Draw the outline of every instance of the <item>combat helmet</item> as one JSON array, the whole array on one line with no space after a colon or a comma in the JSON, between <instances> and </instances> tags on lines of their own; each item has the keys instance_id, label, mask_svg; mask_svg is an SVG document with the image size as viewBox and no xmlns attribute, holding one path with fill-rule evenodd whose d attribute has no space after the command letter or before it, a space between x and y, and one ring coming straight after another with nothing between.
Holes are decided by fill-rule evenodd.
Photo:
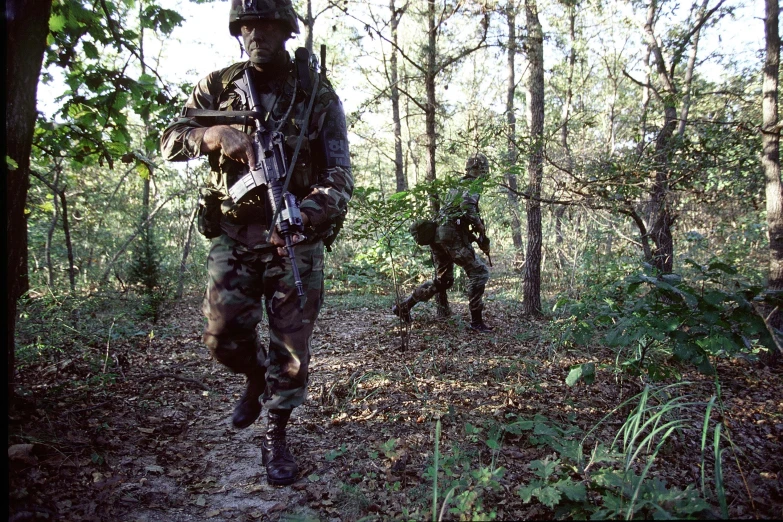
<instances>
[{"instance_id":1,"label":"combat helmet","mask_svg":"<svg viewBox=\"0 0 783 522\"><path fill-rule=\"evenodd\" d=\"M296 14L292 4L291 0L231 0L231 5L229 19L229 31L232 36L239 36L242 23L248 20L279 20L287 23L292 33L299 33L299 27Z\"/></svg>"},{"instance_id":2,"label":"combat helmet","mask_svg":"<svg viewBox=\"0 0 783 522\"><path fill-rule=\"evenodd\" d=\"M477 153L467 159L465 169L466 175L470 177L478 177L487 175L489 171L489 163L487 157L481 153Z\"/></svg>"}]
</instances>

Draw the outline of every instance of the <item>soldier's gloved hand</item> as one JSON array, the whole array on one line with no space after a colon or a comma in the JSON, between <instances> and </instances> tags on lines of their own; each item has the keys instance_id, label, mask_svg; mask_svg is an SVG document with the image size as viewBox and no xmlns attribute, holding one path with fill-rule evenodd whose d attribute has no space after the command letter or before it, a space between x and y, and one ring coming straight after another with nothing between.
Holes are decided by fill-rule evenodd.
<instances>
[{"instance_id":1,"label":"soldier's gloved hand","mask_svg":"<svg viewBox=\"0 0 783 522\"><path fill-rule=\"evenodd\" d=\"M255 156L251 138L246 134L227 125L216 125L205 129L203 135L201 147L201 153L207 153L221 150L223 154L236 161L246 164L252 168L255 166Z\"/></svg>"},{"instance_id":2,"label":"soldier's gloved hand","mask_svg":"<svg viewBox=\"0 0 783 522\"><path fill-rule=\"evenodd\" d=\"M269 239L269 243L277 247L277 253L282 257L287 257L288 255L285 241L279 232L276 226ZM303 233L295 233L292 237L292 244L296 244L307 238ZM303 224L303 228L307 228L309 224L309 217L305 214L303 212L301 216Z\"/></svg>"}]
</instances>

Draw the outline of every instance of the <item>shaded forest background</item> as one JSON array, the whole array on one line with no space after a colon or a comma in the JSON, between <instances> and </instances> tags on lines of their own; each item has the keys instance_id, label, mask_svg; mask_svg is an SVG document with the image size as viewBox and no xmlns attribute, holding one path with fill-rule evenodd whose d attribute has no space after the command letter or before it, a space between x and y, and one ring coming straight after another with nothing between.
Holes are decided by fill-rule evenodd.
<instances>
[{"instance_id":1,"label":"shaded forest background","mask_svg":"<svg viewBox=\"0 0 783 522\"><path fill-rule=\"evenodd\" d=\"M426 425L424 474L388 485L432 504L390 518L446 516L465 519L498 516L497 502L512 494L520 506L515 515L629 518L654 516L781 516L783 477L774 446L783 433L783 407L779 387L780 290L783 286L783 210L779 163L779 3L769 0L752 27L736 28L731 19L744 6L728 0L704 0L688 4L663 1L515 1L503 2L392 0L383 3L295 1L303 32L296 42L313 50L326 43L328 76L346 104L356 189L344 230L327 258L326 296L358 321L376 325L365 338L385 339L389 366L398 354L432 350L432 358L447 357L465 335L462 273L448 296L456 315L444 323L427 306L416 308L413 327L400 326L388 312L393 302L433 275L429 253L414 243L407 230L412 221L437 211L438 197L460 178L467 155L483 151L492 167L480 201L494 249L487 309L497 331L477 343L504 362L482 378L503 383L516 375L525 385L508 392L510 404L542 382L532 378L538 363L559 368L545 380L564 402L575 387L604 398L574 430L542 411L512 411L459 421L447 400L420 417ZM158 342L169 355L182 347L158 339L199 336L199 321L180 322L170 314L202 293L208 243L194 228L197 194L209 167L201 160L178 166L162 162L158 145L161 131L178 112L203 69L188 78L168 77L165 64L179 44L169 37L186 19L189 4L166 5L148 0L35 0L9 3L7 128L8 388L13 397L8 444L28 472L35 447L64 448L68 443L37 431L31 411L58 396L80 397L78 410L104 404L90 400L157 373L130 378L129 363ZM316 394L334 420L345 421L353 401L374 411L368 395L392 383L418 388L427 376L364 369L322 385L342 392ZM438 461L442 416L466 445L501 452L517 439L547 451L515 455L506 477L495 462L474 470L452 450L448 471ZM762 396L752 409L759 417L731 424L732 408L722 390L735 388L743 367ZM669 452L698 470L691 479L660 481L658 461ZM400 472L402 434L392 433L378 448L389 470ZM736 29L765 35L754 50L713 43ZM474 376L456 368L446 387L455 393ZM342 496L365 483L336 474L329 484L343 483ZM377 516L392 505L381 501L375 512L366 505L348 517ZM601 414L611 412L622 419L607 432ZM231 384L217 379L208 392L231 393ZM35 85L50 98L36 110ZM230 38L219 21L214 38ZM695 379L704 385L696 395L688 388ZM695 447L677 445L687 436L698 442ZM763 493L754 501L749 481ZM747 428L761 432L731 439ZM56 374L57 387L42 385ZM80 447L89 457L103 453Z\"/></svg>"}]
</instances>

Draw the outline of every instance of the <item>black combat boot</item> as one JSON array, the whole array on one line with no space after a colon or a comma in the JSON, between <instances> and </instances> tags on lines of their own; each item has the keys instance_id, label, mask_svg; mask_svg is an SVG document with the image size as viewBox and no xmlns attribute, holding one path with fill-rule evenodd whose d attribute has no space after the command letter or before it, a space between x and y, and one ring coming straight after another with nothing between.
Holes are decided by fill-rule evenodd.
<instances>
[{"instance_id":1,"label":"black combat boot","mask_svg":"<svg viewBox=\"0 0 783 522\"><path fill-rule=\"evenodd\" d=\"M402 301L398 306L397 304L393 305L392 309L392 313L398 316L403 322L407 323L411 323L412 319L410 315L410 310L416 303L412 296L411 296Z\"/></svg>"},{"instance_id":2,"label":"black combat boot","mask_svg":"<svg viewBox=\"0 0 783 522\"><path fill-rule=\"evenodd\" d=\"M494 329L483 322L482 315L482 310L471 310L471 319L470 328L475 331L482 332L489 332Z\"/></svg>"},{"instance_id":3,"label":"black combat boot","mask_svg":"<svg viewBox=\"0 0 783 522\"><path fill-rule=\"evenodd\" d=\"M282 486L292 484L297 480L299 470L294 458L287 447L285 429L291 414L291 410L269 410L267 431L262 442L262 463L266 467L268 484Z\"/></svg>"},{"instance_id":4,"label":"black combat boot","mask_svg":"<svg viewBox=\"0 0 783 522\"><path fill-rule=\"evenodd\" d=\"M232 417L232 423L235 428L242 429L247 427L254 423L261 413L261 405L259 399L264 392L265 388L265 371L263 368L247 375L247 382L245 391L235 406Z\"/></svg>"}]
</instances>

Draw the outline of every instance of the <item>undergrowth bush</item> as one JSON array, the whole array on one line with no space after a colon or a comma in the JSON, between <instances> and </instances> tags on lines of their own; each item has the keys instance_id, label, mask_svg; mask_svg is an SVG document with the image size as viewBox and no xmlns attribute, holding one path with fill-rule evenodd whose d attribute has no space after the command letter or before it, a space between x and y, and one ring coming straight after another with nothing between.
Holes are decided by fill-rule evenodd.
<instances>
[{"instance_id":1,"label":"undergrowth bush","mask_svg":"<svg viewBox=\"0 0 783 522\"><path fill-rule=\"evenodd\" d=\"M503 445L530 446L549 450L546 457L529 462L530 477L521 483L508 484L524 503L538 502L550 509L556 519L628 520L633 519L703 519L729 516L723 482L722 459L730 440L726 436L721 414L712 415L720 409L720 387L716 385L716 394L704 401L688 390L689 382L664 386L646 386L643 391L614 408L602 419L587 431L575 425L576 417L571 415L566 423L558 422L538 413L530 417L509 413L503 422L489 420L483 428L466 424L467 448L453 443L446 452L440 448L440 420L436 425L434 452L424 477L432 484L431 507L432 520L441 520L447 514L457 520L492 520L498 517L498 506L491 503L486 496L503 489L505 469L497 465L496 458ZM701 477L691 484L668 484L656 471L670 465L673 457L698 462ZM680 451L675 448L681 440L701 440L699 453ZM612 440L600 440L597 434L617 424L616 418L625 415ZM490 448L493 456L482 458L474 443ZM677 462L684 467L689 462Z\"/></svg>"},{"instance_id":2,"label":"undergrowth bush","mask_svg":"<svg viewBox=\"0 0 783 522\"><path fill-rule=\"evenodd\" d=\"M716 260L702 266L689 260L693 275L687 278L677 274L654 275L651 270L628 276L611 284L593 288L592 293L577 300L562 298L554 305L557 316L548 329L549 340L560 346L589 345L601 344L615 351L617 370L658 381L679 373L680 364L685 363L706 374L712 374L714 370L711 359L738 356L753 358L761 351L774 348L774 343L766 324L755 307L770 303L777 304L781 297L764 292L762 285L748 283L733 267Z\"/></svg>"}]
</instances>

